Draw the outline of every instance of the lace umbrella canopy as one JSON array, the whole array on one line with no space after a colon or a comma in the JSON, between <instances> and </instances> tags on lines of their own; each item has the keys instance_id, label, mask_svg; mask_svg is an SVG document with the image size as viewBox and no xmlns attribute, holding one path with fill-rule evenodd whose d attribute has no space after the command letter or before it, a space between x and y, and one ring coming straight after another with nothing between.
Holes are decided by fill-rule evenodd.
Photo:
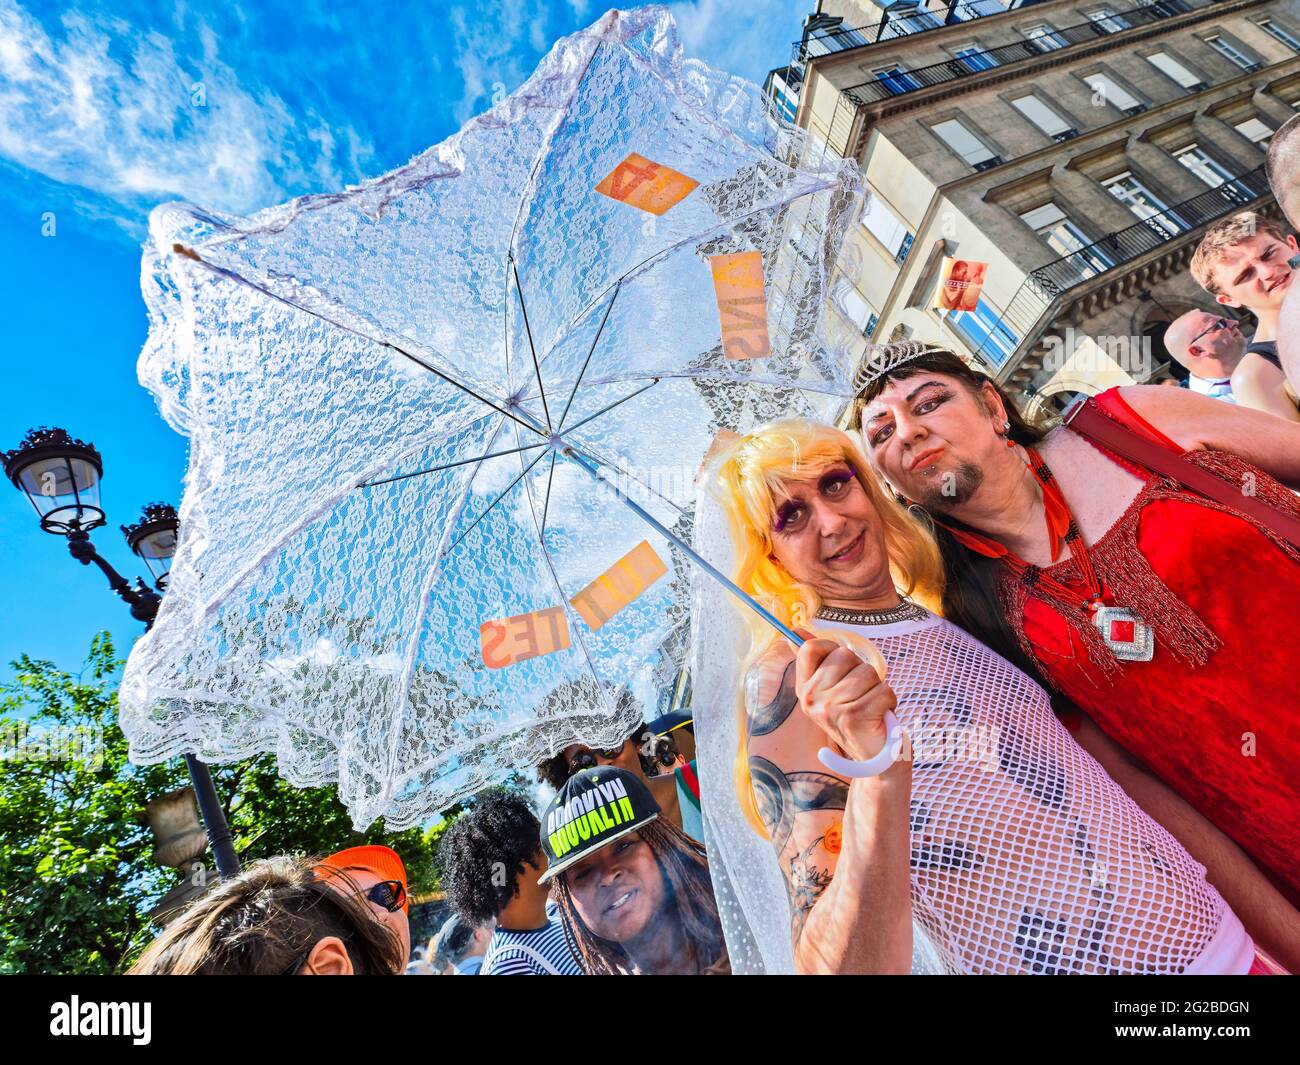
<instances>
[{"instance_id":1,"label":"lace umbrella canopy","mask_svg":"<svg viewBox=\"0 0 1300 1065\"><path fill-rule=\"evenodd\" d=\"M382 816L391 829L414 824L514 767L534 763L577 739L599 746L619 742L684 663L690 598L687 566L695 472L719 429L743 430L777 415L826 413L848 393L848 358L819 339L818 323L832 263L864 200L856 167L770 119L756 87L682 58L671 17L656 8L611 13L556 45L519 91L404 167L342 193L305 197L248 218L220 217L183 204L155 210L142 273L152 328L138 370L169 423L192 440L179 547L156 625L132 650L121 690L121 723L138 763L191 752L216 763L272 750L286 779L302 786L336 782L358 828ZM640 503L662 529L647 527L593 471Z\"/></svg>"}]
</instances>

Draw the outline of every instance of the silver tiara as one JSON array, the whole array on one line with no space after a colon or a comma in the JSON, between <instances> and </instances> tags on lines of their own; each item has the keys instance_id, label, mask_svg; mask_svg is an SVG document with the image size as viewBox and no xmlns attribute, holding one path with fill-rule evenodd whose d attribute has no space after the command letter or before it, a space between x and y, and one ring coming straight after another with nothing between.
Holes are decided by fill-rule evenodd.
<instances>
[{"instance_id":1,"label":"silver tiara","mask_svg":"<svg viewBox=\"0 0 1300 1065\"><path fill-rule=\"evenodd\" d=\"M906 363L927 354L942 352L946 350L920 341L904 341L890 344L869 346L861 358L854 374L853 387L855 396L860 395L867 386Z\"/></svg>"}]
</instances>

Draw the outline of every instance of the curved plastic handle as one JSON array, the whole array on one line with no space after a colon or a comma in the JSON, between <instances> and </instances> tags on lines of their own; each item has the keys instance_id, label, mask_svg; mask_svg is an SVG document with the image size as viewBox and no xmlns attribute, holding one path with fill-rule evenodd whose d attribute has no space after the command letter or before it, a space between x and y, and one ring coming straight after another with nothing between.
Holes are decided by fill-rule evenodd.
<instances>
[{"instance_id":1,"label":"curved plastic handle","mask_svg":"<svg viewBox=\"0 0 1300 1065\"><path fill-rule=\"evenodd\" d=\"M885 745L877 755L870 759L863 761L849 759L826 747L819 748L818 760L828 769L842 776L850 778L865 778L881 774L896 762L902 754L903 736L899 720L892 711L886 711L883 718L887 731Z\"/></svg>"}]
</instances>

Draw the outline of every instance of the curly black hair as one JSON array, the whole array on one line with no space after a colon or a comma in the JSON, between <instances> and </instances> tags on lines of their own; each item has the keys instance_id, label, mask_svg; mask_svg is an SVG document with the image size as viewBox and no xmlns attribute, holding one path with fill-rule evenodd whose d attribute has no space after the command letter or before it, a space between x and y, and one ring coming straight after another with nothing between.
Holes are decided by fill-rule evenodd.
<instances>
[{"instance_id":1,"label":"curly black hair","mask_svg":"<svg viewBox=\"0 0 1300 1065\"><path fill-rule=\"evenodd\" d=\"M540 823L524 797L506 790L482 793L470 810L459 817L444 833L439 846L439 860L442 870L442 884L448 903L457 914L475 927L493 920L518 893L518 880L527 862L537 858L541 849Z\"/></svg>"}]
</instances>

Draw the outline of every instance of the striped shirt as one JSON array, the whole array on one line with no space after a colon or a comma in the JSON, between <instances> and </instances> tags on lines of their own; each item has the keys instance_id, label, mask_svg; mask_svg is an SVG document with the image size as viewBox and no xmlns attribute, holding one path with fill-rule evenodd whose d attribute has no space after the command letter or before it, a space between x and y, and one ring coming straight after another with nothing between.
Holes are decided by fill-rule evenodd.
<instances>
[{"instance_id":1,"label":"striped shirt","mask_svg":"<svg viewBox=\"0 0 1300 1065\"><path fill-rule=\"evenodd\" d=\"M488 946L479 975L583 975L582 969L566 944L562 925L558 917L553 917L544 927L533 931L516 931L497 928ZM538 955L548 964L553 973L539 960Z\"/></svg>"}]
</instances>

